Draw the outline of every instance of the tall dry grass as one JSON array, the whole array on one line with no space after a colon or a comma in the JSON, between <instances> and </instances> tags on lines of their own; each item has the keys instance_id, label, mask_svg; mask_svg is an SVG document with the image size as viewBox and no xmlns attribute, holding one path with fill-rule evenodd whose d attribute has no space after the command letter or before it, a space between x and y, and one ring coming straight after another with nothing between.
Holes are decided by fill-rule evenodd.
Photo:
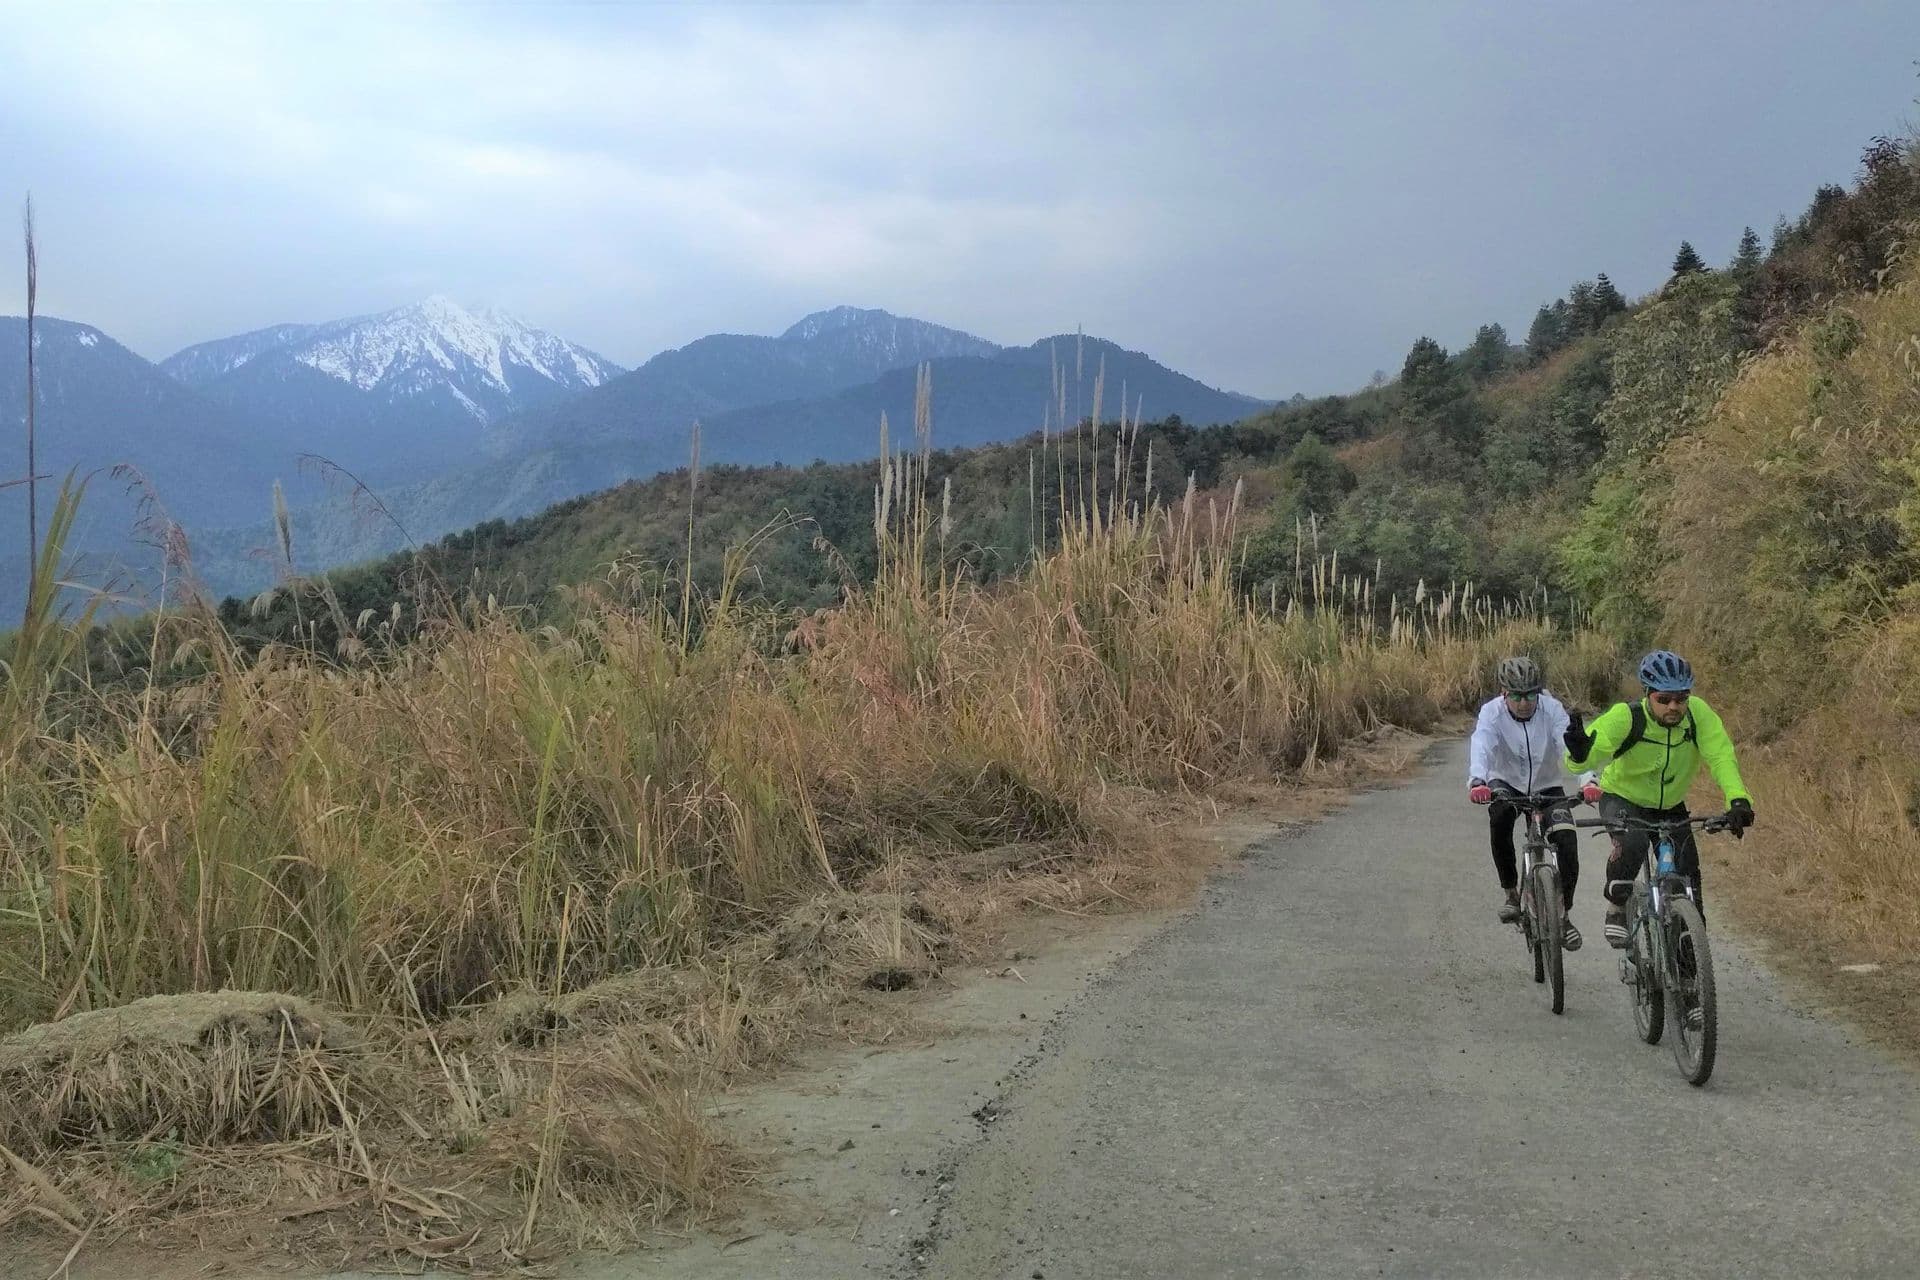
<instances>
[{"instance_id":1,"label":"tall dry grass","mask_svg":"<svg viewBox=\"0 0 1920 1280\"><path fill-rule=\"evenodd\" d=\"M1748 365L1695 438L1677 444L1665 460L1675 488L1663 533L1663 596L1672 635L1696 654L1710 696L1724 702L1739 732L1763 824L1743 847L1726 853L1725 875L1755 887L1746 901L1782 935L1840 956L1920 962L1920 338L1920 283L1910 260L1876 294L1851 297L1812 321L1790 342Z\"/></svg>"},{"instance_id":2,"label":"tall dry grass","mask_svg":"<svg viewBox=\"0 0 1920 1280\"><path fill-rule=\"evenodd\" d=\"M702 1136L688 1104L709 1074L760 1061L792 1033L795 983L832 979L836 950L899 966L935 946L896 872L909 854L935 866L1011 846L1046 846L1083 861L1121 850L1135 837L1111 800L1120 788L1202 793L1224 781L1274 780L1386 722L1420 728L1478 698L1498 657L1529 650L1558 663L1562 685L1604 683L1613 655L1593 636L1568 637L1529 605L1487 601L1463 583L1381 605L1368 577L1304 555L1292 600L1249 601L1235 589L1236 507L1134 490L1136 423L1084 431L1077 474L1054 469L1067 519L1022 578L982 588L947 553L947 495L930 481L926 386L912 448L885 447L874 498L879 571L836 611L799 621L738 599L752 547L735 552L713 593L668 570L582 591L566 627L530 630L487 601L469 601L405 648L381 644L378 619L358 620L367 642L338 658L282 649L245 661L207 609L189 604L156 631L156 652L190 652L211 674L180 686L97 690L74 676L75 628L44 615L7 675L0 747L0 1031L170 993L241 989L306 997L408 1047L383 1069L424 1071L430 1098L361 1117L327 1149L360 1189L381 1186L357 1127L386 1125L408 1170L429 1152L488 1152L502 1178L582 1239L591 1204L697 1206L734 1167ZM606 1135L558 1100L598 1091L626 1099L631 1177L607 1173ZM603 1029L638 1019L652 1029L563 1054L559 1031L576 1023ZM494 1233L500 1258L525 1260L537 1234L532 1207L524 1226ZM456 1030L490 1013L511 1030L462 1050ZM95 1141L77 1159L113 1165ZM58 556L66 502L46 550Z\"/></svg>"},{"instance_id":3,"label":"tall dry grass","mask_svg":"<svg viewBox=\"0 0 1920 1280\"><path fill-rule=\"evenodd\" d=\"M1018 841L1096 836L1102 785L1200 788L1225 777L1274 776L1381 722L1420 726L1470 700L1500 653L1554 643L1540 618L1449 588L1378 617L1365 582L1330 559L1303 570L1304 596L1275 614L1233 588L1234 511L1161 504L1107 486L1096 468L1055 549L1017 583L981 590L942 553L943 521L922 442L883 463L874 512L881 570L838 611L801 629L734 596L744 554L709 598L664 573L635 602L587 589L568 628L531 631L479 601L420 643L348 666L282 650L245 664L205 610L180 614L158 646L216 654L212 676L186 686L105 692L9 680L0 834L0 1026L11 1027L155 994L226 987L294 992L350 1011L429 1015L516 989L565 990L613 973L686 959L803 895L868 869L894 848L967 850ZM49 622L22 641L27 650L73 631ZM1127 426L1089 448L1126 450Z\"/></svg>"}]
</instances>

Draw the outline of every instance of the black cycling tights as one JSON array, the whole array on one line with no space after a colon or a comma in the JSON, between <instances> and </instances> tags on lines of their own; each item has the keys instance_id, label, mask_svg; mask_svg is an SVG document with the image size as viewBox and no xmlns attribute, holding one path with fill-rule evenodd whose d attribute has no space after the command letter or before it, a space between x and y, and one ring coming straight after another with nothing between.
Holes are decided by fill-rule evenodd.
<instances>
[{"instance_id":1,"label":"black cycling tights","mask_svg":"<svg viewBox=\"0 0 1920 1280\"><path fill-rule=\"evenodd\" d=\"M1517 887L1518 871L1514 833L1520 810L1502 800L1496 800L1488 807L1492 855L1501 888L1511 890ZM1565 907L1571 908L1579 873L1579 850L1576 833L1571 830L1550 833L1549 840L1557 854Z\"/></svg>"}]
</instances>

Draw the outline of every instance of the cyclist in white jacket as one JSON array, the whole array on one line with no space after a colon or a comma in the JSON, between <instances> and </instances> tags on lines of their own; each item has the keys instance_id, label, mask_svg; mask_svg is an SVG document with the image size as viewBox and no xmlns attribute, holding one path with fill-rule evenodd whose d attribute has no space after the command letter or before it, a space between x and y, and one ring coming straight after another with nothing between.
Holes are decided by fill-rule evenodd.
<instances>
[{"instance_id":1,"label":"cyclist in white jacket","mask_svg":"<svg viewBox=\"0 0 1920 1280\"><path fill-rule=\"evenodd\" d=\"M1569 795L1569 779L1559 747L1570 720L1564 705L1545 689L1540 666L1530 657L1518 656L1501 661L1497 674L1502 692L1481 706L1470 746L1469 797L1476 804L1489 805L1491 852L1504 898L1498 917L1509 924L1519 916L1518 872L1513 832L1521 810L1499 797L1498 788L1528 794ZM1556 807L1548 815L1549 838L1556 852L1565 903L1569 913L1563 936L1565 950L1578 950L1583 940L1570 915L1578 873L1578 843L1569 808Z\"/></svg>"}]
</instances>

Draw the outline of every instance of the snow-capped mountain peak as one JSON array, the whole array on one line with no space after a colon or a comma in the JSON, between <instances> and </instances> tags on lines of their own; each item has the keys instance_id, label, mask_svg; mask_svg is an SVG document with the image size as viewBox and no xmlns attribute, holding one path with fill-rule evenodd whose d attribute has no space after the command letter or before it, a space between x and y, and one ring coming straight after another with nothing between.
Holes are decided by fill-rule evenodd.
<instances>
[{"instance_id":1,"label":"snow-capped mountain peak","mask_svg":"<svg viewBox=\"0 0 1920 1280\"><path fill-rule=\"evenodd\" d=\"M192 385L206 385L267 357L301 366L362 392L416 403L423 397L440 402L484 424L537 401L598 386L623 370L599 355L495 309L471 310L437 293L417 303L381 313L315 325L285 325L189 348L164 362L162 368Z\"/></svg>"},{"instance_id":2,"label":"snow-capped mountain peak","mask_svg":"<svg viewBox=\"0 0 1920 1280\"><path fill-rule=\"evenodd\" d=\"M494 309L471 311L440 294L412 306L322 327L291 351L294 360L364 390L372 390L394 378L417 379L422 373L471 377L477 375L488 389L511 395L515 371L536 375L571 391L596 386L620 370L596 355Z\"/></svg>"}]
</instances>

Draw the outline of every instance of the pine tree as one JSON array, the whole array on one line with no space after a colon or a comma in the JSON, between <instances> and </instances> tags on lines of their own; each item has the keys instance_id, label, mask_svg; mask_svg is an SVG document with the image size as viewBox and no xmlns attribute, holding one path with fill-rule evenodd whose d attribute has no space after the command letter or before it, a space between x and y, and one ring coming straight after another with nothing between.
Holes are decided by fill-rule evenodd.
<instances>
[{"instance_id":1,"label":"pine tree","mask_svg":"<svg viewBox=\"0 0 1920 1280\"><path fill-rule=\"evenodd\" d=\"M1835 209L1843 204L1847 199L1847 191L1843 186L1836 184L1824 184L1817 189L1805 217L1808 227L1817 229L1820 223Z\"/></svg>"},{"instance_id":2,"label":"pine tree","mask_svg":"<svg viewBox=\"0 0 1920 1280\"><path fill-rule=\"evenodd\" d=\"M1573 322L1573 332L1570 336L1580 336L1597 330L1599 320L1595 300L1595 283L1583 280L1575 283L1569 290L1566 301Z\"/></svg>"},{"instance_id":3,"label":"pine tree","mask_svg":"<svg viewBox=\"0 0 1920 1280\"><path fill-rule=\"evenodd\" d=\"M1705 264L1693 247L1689 242L1683 240L1673 261L1672 274L1677 276L1699 272L1705 269Z\"/></svg>"},{"instance_id":4,"label":"pine tree","mask_svg":"<svg viewBox=\"0 0 1920 1280\"><path fill-rule=\"evenodd\" d=\"M1601 325L1610 317L1624 312L1627 308L1626 300L1604 271L1597 275L1594 287L1595 303Z\"/></svg>"},{"instance_id":5,"label":"pine tree","mask_svg":"<svg viewBox=\"0 0 1920 1280\"><path fill-rule=\"evenodd\" d=\"M1545 360L1565 345L1566 335L1560 315L1556 313L1553 305L1542 305L1537 311L1528 333L1526 349L1529 362L1537 364ZM1564 301L1557 306L1564 307Z\"/></svg>"},{"instance_id":6,"label":"pine tree","mask_svg":"<svg viewBox=\"0 0 1920 1280\"><path fill-rule=\"evenodd\" d=\"M1413 345L1404 363L1400 383L1400 403L1408 425L1408 462L1431 475L1458 477L1473 464L1479 453L1479 422L1469 384L1449 358L1445 348L1430 338L1422 337Z\"/></svg>"},{"instance_id":7,"label":"pine tree","mask_svg":"<svg viewBox=\"0 0 1920 1280\"><path fill-rule=\"evenodd\" d=\"M1762 269L1763 261L1759 238L1750 226L1744 230L1730 268L1730 276L1737 284L1738 291L1734 301L1733 334L1740 350L1752 350L1759 346L1765 311L1763 293L1766 283Z\"/></svg>"},{"instance_id":8,"label":"pine tree","mask_svg":"<svg viewBox=\"0 0 1920 1280\"><path fill-rule=\"evenodd\" d=\"M1476 333L1473 343L1462 353L1462 362L1469 376L1478 381L1483 381L1499 374L1506 368L1510 358L1510 344L1505 328L1496 322L1481 326Z\"/></svg>"},{"instance_id":9,"label":"pine tree","mask_svg":"<svg viewBox=\"0 0 1920 1280\"><path fill-rule=\"evenodd\" d=\"M1400 381L1405 395L1423 413L1435 400L1449 398L1453 387L1446 349L1434 339L1424 336L1416 340L1404 362Z\"/></svg>"}]
</instances>

